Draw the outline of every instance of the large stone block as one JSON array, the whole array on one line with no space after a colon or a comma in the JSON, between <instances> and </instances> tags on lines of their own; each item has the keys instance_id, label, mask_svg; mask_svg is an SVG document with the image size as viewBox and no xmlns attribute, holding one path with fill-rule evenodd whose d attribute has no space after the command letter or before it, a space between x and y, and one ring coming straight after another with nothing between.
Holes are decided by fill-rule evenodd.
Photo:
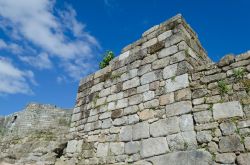
<instances>
[{"instance_id":1,"label":"large stone block","mask_svg":"<svg viewBox=\"0 0 250 165\"><path fill-rule=\"evenodd\" d=\"M239 117L243 117L243 112L241 104L237 101L231 101L233 102L220 103L214 104L213 107L213 116L215 120L226 119L224 118Z\"/></svg>"},{"instance_id":2,"label":"large stone block","mask_svg":"<svg viewBox=\"0 0 250 165\"><path fill-rule=\"evenodd\" d=\"M67 153L72 153L76 152L77 148L78 142L77 140L71 140L70 142L69 140L66 150Z\"/></svg>"},{"instance_id":3,"label":"large stone block","mask_svg":"<svg viewBox=\"0 0 250 165\"><path fill-rule=\"evenodd\" d=\"M210 153L206 151L199 151L193 150L195 151L181 151L167 154L159 156L154 157L149 159L154 165L211 165L213 161L212 162L212 157Z\"/></svg>"},{"instance_id":4,"label":"large stone block","mask_svg":"<svg viewBox=\"0 0 250 165\"><path fill-rule=\"evenodd\" d=\"M132 139L132 126L125 126L121 128L120 133L120 140L123 141L131 141Z\"/></svg>"},{"instance_id":5,"label":"large stone block","mask_svg":"<svg viewBox=\"0 0 250 165\"><path fill-rule=\"evenodd\" d=\"M184 139L183 138L181 134L182 133L177 133L179 134L175 134L167 136L167 140L169 147L171 151L177 151L184 150L186 146L185 145Z\"/></svg>"},{"instance_id":6,"label":"large stone block","mask_svg":"<svg viewBox=\"0 0 250 165\"><path fill-rule=\"evenodd\" d=\"M138 77L136 77L123 83L123 90L125 90L136 87L140 85L140 81Z\"/></svg>"},{"instance_id":7,"label":"large stone block","mask_svg":"<svg viewBox=\"0 0 250 165\"><path fill-rule=\"evenodd\" d=\"M170 92L176 91L177 90L185 88L189 86L188 74L182 74L184 75L177 76L170 79L168 79L166 80L166 84L165 88L167 93Z\"/></svg>"},{"instance_id":8,"label":"large stone block","mask_svg":"<svg viewBox=\"0 0 250 165\"><path fill-rule=\"evenodd\" d=\"M244 151L244 147L242 143L241 142L241 138L237 135L229 135L231 136L222 137L220 141L219 142L219 147L221 152L229 152L240 151Z\"/></svg>"},{"instance_id":9,"label":"large stone block","mask_svg":"<svg viewBox=\"0 0 250 165\"><path fill-rule=\"evenodd\" d=\"M117 142L113 143L110 143L110 151L112 155L120 155L124 153L124 143L122 142Z\"/></svg>"},{"instance_id":10,"label":"large stone block","mask_svg":"<svg viewBox=\"0 0 250 165\"><path fill-rule=\"evenodd\" d=\"M97 157L103 157L108 156L109 148L109 143L99 143L97 147Z\"/></svg>"},{"instance_id":11,"label":"large stone block","mask_svg":"<svg viewBox=\"0 0 250 165\"><path fill-rule=\"evenodd\" d=\"M169 150L169 149L166 138L162 137L157 137L159 138L151 138L143 140L142 141L140 152L142 158L150 157L156 155L162 154L168 152Z\"/></svg>"},{"instance_id":12,"label":"large stone block","mask_svg":"<svg viewBox=\"0 0 250 165\"><path fill-rule=\"evenodd\" d=\"M242 153L237 157L237 161L239 165L249 165L250 159L250 153Z\"/></svg>"},{"instance_id":13,"label":"large stone block","mask_svg":"<svg viewBox=\"0 0 250 165\"><path fill-rule=\"evenodd\" d=\"M172 64L174 65L170 65L164 68L163 71L163 77L164 79L168 79L172 77L176 76L177 68L177 64Z\"/></svg>"},{"instance_id":14,"label":"large stone block","mask_svg":"<svg viewBox=\"0 0 250 165\"><path fill-rule=\"evenodd\" d=\"M170 60L169 57L168 57L161 59L157 60L152 63L152 67L154 70L157 69L163 68L168 65Z\"/></svg>"},{"instance_id":15,"label":"large stone block","mask_svg":"<svg viewBox=\"0 0 250 165\"><path fill-rule=\"evenodd\" d=\"M181 134L185 143L185 145L184 143L186 149L188 150L192 150L196 149L198 145L197 146L196 133L195 131L188 131L186 132L181 132Z\"/></svg>"},{"instance_id":16,"label":"large stone block","mask_svg":"<svg viewBox=\"0 0 250 165\"><path fill-rule=\"evenodd\" d=\"M227 164L230 164L235 162L236 156L234 153L225 153L221 154L217 154L216 156L216 160L215 158L216 162Z\"/></svg>"},{"instance_id":17,"label":"large stone block","mask_svg":"<svg viewBox=\"0 0 250 165\"><path fill-rule=\"evenodd\" d=\"M166 48L160 51L158 57L161 58L168 56L169 56L176 53L178 51L178 47L175 45L172 46L167 48Z\"/></svg>"},{"instance_id":18,"label":"large stone block","mask_svg":"<svg viewBox=\"0 0 250 165\"><path fill-rule=\"evenodd\" d=\"M183 102L179 102L168 105L166 105L166 116L170 117L171 116L175 116L188 113L192 111L192 105L191 101L181 101Z\"/></svg>"},{"instance_id":19,"label":"large stone block","mask_svg":"<svg viewBox=\"0 0 250 165\"><path fill-rule=\"evenodd\" d=\"M158 79L156 73L154 72L150 72L145 74L141 77L141 84L143 85L157 80Z\"/></svg>"},{"instance_id":20,"label":"large stone block","mask_svg":"<svg viewBox=\"0 0 250 165\"><path fill-rule=\"evenodd\" d=\"M193 118L191 114L186 114L188 115L182 115L179 120L180 122L180 130L183 131L193 131L194 129L194 127Z\"/></svg>"},{"instance_id":21,"label":"large stone block","mask_svg":"<svg viewBox=\"0 0 250 165\"><path fill-rule=\"evenodd\" d=\"M146 122L140 122L142 123L138 123L132 126L133 138L133 140L143 139L144 138L148 138L149 136L149 124Z\"/></svg>"},{"instance_id":22,"label":"large stone block","mask_svg":"<svg viewBox=\"0 0 250 165\"><path fill-rule=\"evenodd\" d=\"M129 142L125 144L125 153L131 155L129 154L134 154L138 152L139 152L140 148L140 142L136 141L134 142Z\"/></svg>"},{"instance_id":23,"label":"large stone block","mask_svg":"<svg viewBox=\"0 0 250 165\"><path fill-rule=\"evenodd\" d=\"M179 123L179 118L177 117L173 117L166 119L162 119L151 124L150 125L150 134L154 137L163 136L172 134L180 132Z\"/></svg>"}]
</instances>

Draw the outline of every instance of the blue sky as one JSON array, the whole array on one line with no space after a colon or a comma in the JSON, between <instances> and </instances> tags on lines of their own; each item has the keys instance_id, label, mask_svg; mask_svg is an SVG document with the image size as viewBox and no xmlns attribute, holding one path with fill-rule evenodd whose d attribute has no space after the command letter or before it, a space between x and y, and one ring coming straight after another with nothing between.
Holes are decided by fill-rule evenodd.
<instances>
[{"instance_id":1,"label":"blue sky","mask_svg":"<svg viewBox=\"0 0 250 165\"><path fill-rule=\"evenodd\" d=\"M93 72L98 69L98 63L101 59L101 55L107 50L113 50L117 56L123 47L140 38L141 34L153 25L158 24L175 15L180 12L197 33L202 44L207 51L209 56L212 60L217 61L224 55L230 53L238 54L250 50L249 40L250 36L250 15L249 11L250 1L244 0L219 0L221 1L209 0L172 1L164 0L65 0L0 0L0 115L6 115L21 110L28 102L34 102L55 104L60 107L66 108L70 108L74 106L78 83L81 78Z\"/></svg>"}]
</instances>

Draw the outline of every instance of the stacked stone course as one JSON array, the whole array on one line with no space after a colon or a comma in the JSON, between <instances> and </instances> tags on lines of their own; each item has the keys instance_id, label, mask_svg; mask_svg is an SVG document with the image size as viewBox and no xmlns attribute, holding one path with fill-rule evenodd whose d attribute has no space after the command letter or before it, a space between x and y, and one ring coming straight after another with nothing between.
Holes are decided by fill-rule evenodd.
<instances>
[{"instance_id":1,"label":"stacked stone course","mask_svg":"<svg viewBox=\"0 0 250 165\"><path fill-rule=\"evenodd\" d=\"M212 63L200 43L196 34L185 21L180 14L163 23L155 26L144 32L141 39L123 49L121 55L116 58L105 68L81 80L78 91L76 104L73 112L70 131L71 139L68 143L65 157L70 164L137 164L143 165L152 164L156 165L191 164L246 164L250 162L249 157L250 142L249 131L250 101L249 96L250 82L250 52L237 56L226 56L217 64ZM238 72L240 79L234 77L234 68L243 67L244 73L241 77L242 70ZM221 80L227 85L219 87L217 82ZM225 88L224 94L221 88Z\"/></svg>"}]
</instances>

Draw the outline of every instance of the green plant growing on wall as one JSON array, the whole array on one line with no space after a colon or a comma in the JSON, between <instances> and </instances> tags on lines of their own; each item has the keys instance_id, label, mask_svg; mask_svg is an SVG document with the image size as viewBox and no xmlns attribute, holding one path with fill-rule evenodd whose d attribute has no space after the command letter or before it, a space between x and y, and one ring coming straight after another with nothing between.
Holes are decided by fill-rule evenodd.
<instances>
[{"instance_id":1,"label":"green plant growing on wall","mask_svg":"<svg viewBox=\"0 0 250 165\"><path fill-rule=\"evenodd\" d=\"M103 59L99 64L99 68L102 69L109 65L109 63L114 57L114 53L111 51L107 51L104 55Z\"/></svg>"},{"instance_id":2,"label":"green plant growing on wall","mask_svg":"<svg viewBox=\"0 0 250 165\"><path fill-rule=\"evenodd\" d=\"M221 94L225 94L229 92L229 88L225 82L226 81L222 80L218 82L218 84L219 90Z\"/></svg>"},{"instance_id":3,"label":"green plant growing on wall","mask_svg":"<svg viewBox=\"0 0 250 165\"><path fill-rule=\"evenodd\" d=\"M245 74L246 73L244 68L235 68L237 69L233 69L233 74L234 76L237 80L242 79L243 79L243 78Z\"/></svg>"}]
</instances>

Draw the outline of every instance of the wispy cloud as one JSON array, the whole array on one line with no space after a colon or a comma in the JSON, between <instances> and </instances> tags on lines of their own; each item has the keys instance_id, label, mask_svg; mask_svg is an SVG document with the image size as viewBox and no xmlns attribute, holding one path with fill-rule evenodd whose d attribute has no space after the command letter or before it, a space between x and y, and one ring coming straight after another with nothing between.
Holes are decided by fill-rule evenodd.
<instances>
[{"instance_id":1,"label":"wispy cloud","mask_svg":"<svg viewBox=\"0 0 250 165\"><path fill-rule=\"evenodd\" d=\"M33 94L33 93L30 87L30 84L36 85L36 83L34 79L34 75L32 71L26 70L28 71L18 69L18 68L13 65L10 60L2 57L0 57L0 93L1 95L10 94L22 93L23 94Z\"/></svg>"},{"instance_id":2,"label":"wispy cloud","mask_svg":"<svg viewBox=\"0 0 250 165\"><path fill-rule=\"evenodd\" d=\"M47 53L43 53L39 54L39 55L35 57L36 56L21 56L19 57L21 61L28 63L30 65L42 70L43 69L51 69L53 65L51 59L50 61L49 57Z\"/></svg>"},{"instance_id":3,"label":"wispy cloud","mask_svg":"<svg viewBox=\"0 0 250 165\"><path fill-rule=\"evenodd\" d=\"M80 22L76 19L77 15L76 11L69 5L62 10L55 9L55 0L0 0L0 26L10 37L13 46L16 45L24 49L25 54L19 54L20 60L39 69L49 69L54 68L51 66L61 67L67 76L75 80L80 79L82 76L87 74L95 69L95 67L90 67L93 59L97 53L97 49L101 47L95 37L90 34L85 30L86 25ZM0 39L0 48L8 46L4 41L2 44ZM37 58L40 62L35 62ZM36 50L34 52L28 50ZM27 50L29 54L27 57Z\"/></svg>"}]
</instances>

